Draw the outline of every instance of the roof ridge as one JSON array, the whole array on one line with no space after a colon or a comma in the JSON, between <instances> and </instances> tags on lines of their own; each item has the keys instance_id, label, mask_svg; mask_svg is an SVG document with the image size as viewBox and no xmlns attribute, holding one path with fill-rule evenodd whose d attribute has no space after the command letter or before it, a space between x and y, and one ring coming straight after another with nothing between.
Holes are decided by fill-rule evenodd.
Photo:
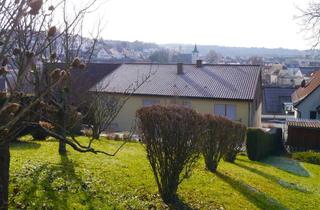
<instances>
[{"instance_id":1,"label":"roof ridge","mask_svg":"<svg viewBox=\"0 0 320 210\"><path fill-rule=\"evenodd\" d=\"M127 62L125 63L120 63L118 64L125 65L165 65L177 65L177 63L160 63L144 62ZM261 65L247 64L213 64L203 63L202 66L244 66L257 67L261 67ZM183 65L194 66L196 66L196 64L184 63L183 64Z\"/></svg>"}]
</instances>

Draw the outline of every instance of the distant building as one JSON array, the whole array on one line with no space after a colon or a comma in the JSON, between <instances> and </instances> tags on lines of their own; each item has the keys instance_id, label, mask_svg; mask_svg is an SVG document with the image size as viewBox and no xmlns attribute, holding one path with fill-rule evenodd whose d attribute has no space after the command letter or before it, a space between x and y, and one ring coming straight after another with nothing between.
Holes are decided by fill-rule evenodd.
<instances>
[{"instance_id":1,"label":"distant building","mask_svg":"<svg viewBox=\"0 0 320 210\"><path fill-rule=\"evenodd\" d=\"M199 52L197 48L197 45L195 45L194 50L192 52L192 64L196 64L197 60L199 60Z\"/></svg>"},{"instance_id":2,"label":"distant building","mask_svg":"<svg viewBox=\"0 0 320 210\"><path fill-rule=\"evenodd\" d=\"M308 77L309 76L314 72L318 70L320 70L320 66L301 66L299 67L301 72L303 75Z\"/></svg>"},{"instance_id":3,"label":"distant building","mask_svg":"<svg viewBox=\"0 0 320 210\"><path fill-rule=\"evenodd\" d=\"M291 86L296 87L294 86L299 86L304 78L299 68L290 68L286 69L283 69L279 72L277 81L278 85L283 86Z\"/></svg>"},{"instance_id":4,"label":"distant building","mask_svg":"<svg viewBox=\"0 0 320 210\"><path fill-rule=\"evenodd\" d=\"M102 48L102 49L99 50L97 54L97 59L102 60L108 60L112 59L112 55L111 57L108 52L106 51L108 50L106 50Z\"/></svg>"}]
</instances>

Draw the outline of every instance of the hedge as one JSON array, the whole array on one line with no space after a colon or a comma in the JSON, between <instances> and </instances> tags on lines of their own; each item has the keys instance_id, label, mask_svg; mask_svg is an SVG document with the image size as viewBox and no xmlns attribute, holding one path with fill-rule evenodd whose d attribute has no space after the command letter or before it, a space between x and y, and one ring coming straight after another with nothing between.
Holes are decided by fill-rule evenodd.
<instances>
[{"instance_id":1,"label":"hedge","mask_svg":"<svg viewBox=\"0 0 320 210\"><path fill-rule=\"evenodd\" d=\"M300 152L292 153L292 158L297 160L309 163L320 165L320 153L318 152L308 151L310 152Z\"/></svg>"},{"instance_id":2,"label":"hedge","mask_svg":"<svg viewBox=\"0 0 320 210\"><path fill-rule=\"evenodd\" d=\"M257 128L249 128L247 132L247 136L246 147L248 156L250 160L257 161L265 158L272 155L278 155L285 151L283 149L284 147L282 141L282 130L278 128L273 128L269 131L271 132L266 132L261 129Z\"/></svg>"}]
</instances>

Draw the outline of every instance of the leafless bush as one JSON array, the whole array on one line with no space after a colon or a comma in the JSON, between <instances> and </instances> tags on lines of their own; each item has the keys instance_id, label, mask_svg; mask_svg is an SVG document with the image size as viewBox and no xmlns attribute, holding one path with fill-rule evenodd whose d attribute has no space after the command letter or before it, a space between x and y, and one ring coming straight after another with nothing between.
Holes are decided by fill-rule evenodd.
<instances>
[{"instance_id":1,"label":"leafless bush","mask_svg":"<svg viewBox=\"0 0 320 210\"><path fill-rule=\"evenodd\" d=\"M211 114L204 115L205 123L205 128L206 130L203 136L203 140L202 151L204 156L206 167L209 170L213 172L217 169L220 160L227 152L229 147L230 141L230 133L232 125L232 122L224 117L211 115Z\"/></svg>"},{"instance_id":2,"label":"leafless bush","mask_svg":"<svg viewBox=\"0 0 320 210\"><path fill-rule=\"evenodd\" d=\"M232 127L229 133L231 135L229 147L226 154L225 153L224 160L225 160L233 163L235 160L237 155L241 150L245 142L246 137L247 127L243 124L233 122L232 125Z\"/></svg>"},{"instance_id":3,"label":"leafless bush","mask_svg":"<svg viewBox=\"0 0 320 210\"><path fill-rule=\"evenodd\" d=\"M139 119L139 124L142 134L142 140L146 147L147 152L147 156L151 165L158 187L159 192L165 203L174 203L177 198L176 192L180 183L190 175L191 171L199 156L200 148L200 140L202 132L202 116L190 109L182 107L172 106L167 107L156 105L158 106L144 107L137 111L137 115Z\"/></svg>"}]
</instances>

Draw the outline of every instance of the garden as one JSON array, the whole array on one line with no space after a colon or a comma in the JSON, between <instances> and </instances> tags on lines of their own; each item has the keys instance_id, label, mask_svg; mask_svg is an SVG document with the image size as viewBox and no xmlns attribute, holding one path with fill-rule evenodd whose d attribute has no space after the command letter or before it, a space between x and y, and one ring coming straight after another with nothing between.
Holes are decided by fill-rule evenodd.
<instances>
[{"instance_id":1,"label":"garden","mask_svg":"<svg viewBox=\"0 0 320 210\"><path fill-rule=\"evenodd\" d=\"M251 128L247 130L246 126L231 121L225 118L208 114L202 115L190 109L176 106L154 106L142 108L137 111L142 142L116 141L102 138L95 141L87 137L77 137L76 141L80 144L90 143L98 151L104 151L109 154L120 149L116 155L111 157L103 154L83 153L71 149L62 155L56 152L59 143L55 138L50 137L43 141L36 140L30 135L22 137L20 141L11 144L11 157L9 197L9 207L15 209L165 209L313 209L317 207L316 201L320 198L320 165L308 163L313 153L295 153L291 156L283 151L284 147L281 143L281 133L277 130L268 133L258 129ZM242 151L245 143L247 152Z\"/></svg>"},{"instance_id":2,"label":"garden","mask_svg":"<svg viewBox=\"0 0 320 210\"><path fill-rule=\"evenodd\" d=\"M138 209L168 209L167 205L163 202L157 191L157 186L143 145L139 143L127 143L115 157L108 157L102 154L97 155L89 153L81 154L68 147L68 157L60 156L57 152L58 144L53 138L45 141L35 141L29 136L25 136L21 142L13 144L11 148L11 156L10 205L11 209ZM320 166L312 164L296 162L286 158L271 159L264 162L251 161L244 155L238 155L234 164L222 160L216 174L204 169L204 159L200 158L196 164L190 178L186 179L179 187L178 194L182 203L190 208L199 209L314 209L318 207L317 202L320 198ZM94 143L97 148L109 151L115 150L123 142L103 139ZM87 137L79 137L80 141L88 141Z\"/></svg>"}]
</instances>

